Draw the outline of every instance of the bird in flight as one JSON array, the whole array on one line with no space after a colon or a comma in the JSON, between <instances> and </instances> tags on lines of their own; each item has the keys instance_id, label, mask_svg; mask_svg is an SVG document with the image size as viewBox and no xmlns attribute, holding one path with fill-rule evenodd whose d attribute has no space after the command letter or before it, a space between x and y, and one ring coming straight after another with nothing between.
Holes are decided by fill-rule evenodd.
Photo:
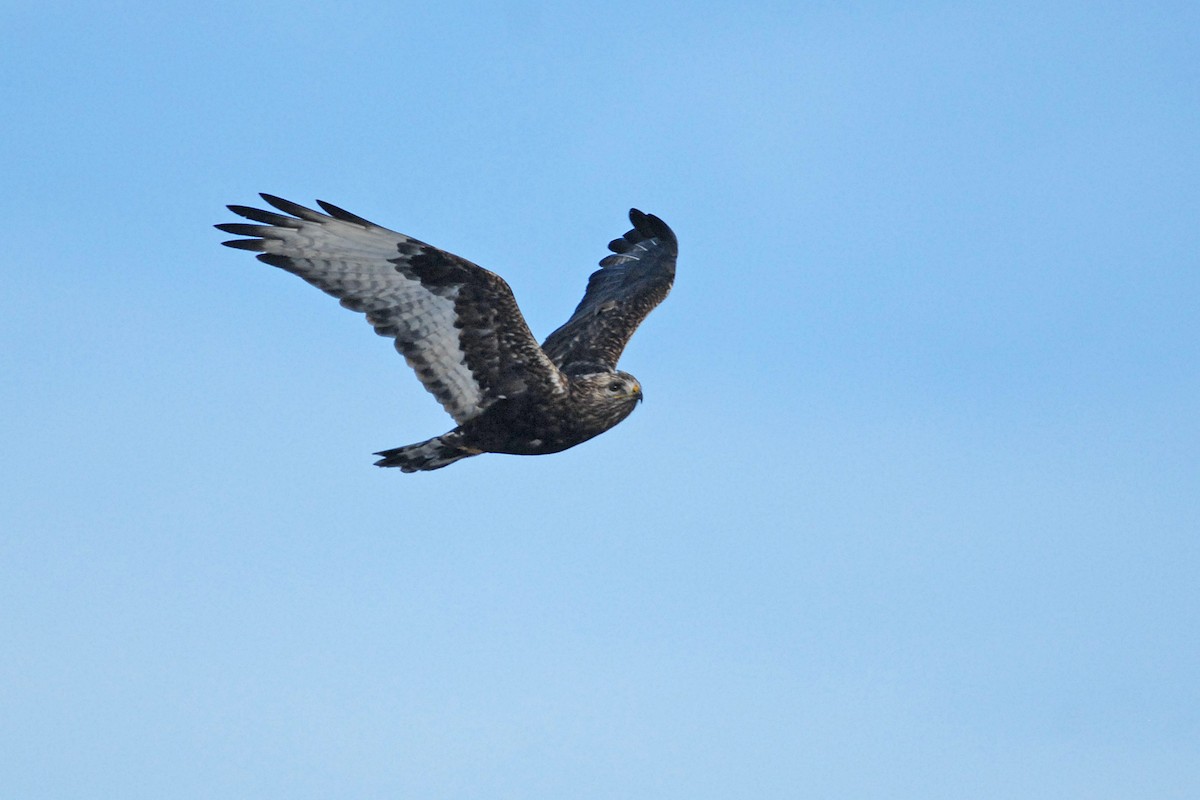
<instances>
[{"instance_id":1,"label":"bird in flight","mask_svg":"<svg viewBox=\"0 0 1200 800\"><path fill-rule=\"evenodd\" d=\"M439 469L462 459L487 452L532 455L560 452L595 437L624 420L642 398L641 384L631 375L615 368L620 355L640 322L667 296L674 280L677 246L675 234L660 218L631 209L632 229L608 245L612 252L600 261L574 314L539 346L520 311L508 284L498 275L460 257L375 224L328 203L317 201L324 213L263 193L261 198L282 213L234 204L227 208L256 224L226 223L214 227L242 238L223 242L228 246L258 253L257 259L292 273L340 300L342 306L363 314L379 335L394 339L396 349L456 423L455 429L425 441L379 452L376 465L411 472Z\"/></svg>"}]
</instances>

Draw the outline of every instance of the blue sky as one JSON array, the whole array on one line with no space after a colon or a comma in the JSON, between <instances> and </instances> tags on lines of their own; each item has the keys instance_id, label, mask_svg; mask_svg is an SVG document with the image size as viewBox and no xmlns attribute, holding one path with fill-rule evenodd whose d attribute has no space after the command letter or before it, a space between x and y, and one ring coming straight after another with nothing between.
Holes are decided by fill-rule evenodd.
<instances>
[{"instance_id":1,"label":"blue sky","mask_svg":"<svg viewBox=\"0 0 1200 800\"><path fill-rule=\"evenodd\" d=\"M596 11L531 4L14 4L0 8L3 216L10 229L0 327L6 343L0 506L0 773L11 797L832 798L1192 798L1200 794L1200 329L1200 12L1193 3L919 3L610 4ZM564 321L631 205L663 216L682 243L676 289L635 336L621 364L643 382L647 401L613 432L558 456L483 456L425 476L373 468L371 452L437 435L451 424L383 339L304 282L219 246L225 203L252 203L262 190L307 203L318 197L484 264L507 278L537 335Z\"/></svg>"}]
</instances>

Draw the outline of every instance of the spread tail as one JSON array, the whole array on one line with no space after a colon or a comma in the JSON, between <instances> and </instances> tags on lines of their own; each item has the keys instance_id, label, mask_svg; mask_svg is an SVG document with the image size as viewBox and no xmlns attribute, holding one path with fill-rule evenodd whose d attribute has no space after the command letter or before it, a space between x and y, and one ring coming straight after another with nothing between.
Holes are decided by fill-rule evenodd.
<instances>
[{"instance_id":1,"label":"spread tail","mask_svg":"<svg viewBox=\"0 0 1200 800\"><path fill-rule=\"evenodd\" d=\"M452 432L423 442L378 452L375 454L383 457L374 464L380 467L397 467L406 473L435 470L449 465L457 461L477 454L481 451L465 447L459 444L462 435Z\"/></svg>"}]
</instances>

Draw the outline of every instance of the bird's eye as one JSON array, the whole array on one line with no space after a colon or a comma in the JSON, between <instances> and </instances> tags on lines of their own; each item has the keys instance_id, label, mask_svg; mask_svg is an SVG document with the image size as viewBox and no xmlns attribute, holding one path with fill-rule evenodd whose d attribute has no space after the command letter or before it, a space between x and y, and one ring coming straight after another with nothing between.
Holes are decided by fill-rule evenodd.
<instances>
[{"instance_id":1,"label":"bird's eye","mask_svg":"<svg viewBox=\"0 0 1200 800\"><path fill-rule=\"evenodd\" d=\"M618 382L612 382L608 387L611 392L619 392L622 388L622 384Z\"/></svg>"}]
</instances>

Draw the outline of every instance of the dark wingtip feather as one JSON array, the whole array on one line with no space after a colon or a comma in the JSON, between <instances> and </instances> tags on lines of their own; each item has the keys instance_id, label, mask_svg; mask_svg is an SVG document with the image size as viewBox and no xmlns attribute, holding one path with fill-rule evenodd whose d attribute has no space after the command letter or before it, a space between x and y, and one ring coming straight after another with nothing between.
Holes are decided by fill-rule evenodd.
<instances>
[{"instance_id":1,"label":"dark wingtip feather","mask_svg":"<svg viewBox=\"0 0 1200 800\"><path fill-rule=\"evenodd\" d=\"M228 205L229 210L242 217L258 222L279 227L295 227L299 224L295 219L275 212L241 205Z\"/></svg>"},{"instance_id":2,"label":"dark wingtip feather","mask_svg":"<svg viewBox=\"0 0 1200 800\"><path fill-rule=\"evenodd\" d=\"M286 211L280 206L296 205L278 196L267 193L260 192L259 195L263 200L276 207Z\"/></svg>"},{"instance_id":3,"label":"dark wingtip feather","mask_svg":"<svg viewBox=\"0 0 1200 800\"><path fill-rule=\"evenodd\" d=\"M222 242L223 245L228 247L252 251L260 251L262 248L263 240L259 239L239 239L235 240L230 240Z\"/></svg>"},{"instance_id":4,"label":"dark wingtip feather","mask_svg":"<svg viewBox=\"0 0 1200 800\"><path fill-rule=\"evenodd\" d=\"M609 266L623 262L617 256L627 253L637 244L648 239L658 239L664 243L673 247L677 247L677 241L673 232L662 220L655 216L647 214L635 208L630 208L629 217L633 227L621 237L610 242L608 247L616 256L608 256L600 262L601 266Z\"/></svg>"},{"instance_id":5,"label":"dark wingtip feather","mask_svg":"<svg viewBox=\"0 0 1200 800\"><path fill-rule=\"evenodd\" d=\"M274 207L298 218L311 220L322 217L319 213L299 204L293 202L267 193L260 193L260 197L265 201Z\"/></svg>"},{"instance_id":6,"label":"dark wingtip feather","mask_svg":"<svg viewBox=\"0 0 1200 800\"><path fill-rule=\"evenodd\" d=\"M214 225L214 227L224 232L241 236L260 236L269 229L263 226L240 223L224 223Z\"/></svg>"},{"instance_id":7,"label":"dark wingtip feather","mask_svg":"<svg viewBox=\"0 0 1200 800\"><path fill-rule=\"evenodd\" d=\"M660 238L677 244L676 236L670 227L658 217L652 214L647 214L635 208L630 208L629 217L634 229L644 236Z\"/></svg>"},{"instance_id":8,"label":"dark wingtip feather","mask_svg":"<svg viewBox=\"0 0 1200 800\"><path fill-rule=\"evenodd\" d=\"M375 223L345 210L333 204L321 200L317 200L318 205L327 213L331 216L339 220L370 227L378 227Z\"/></svg>"},{"instance_id":9,"label":"dark wingtip feather","mask_svg":"<svg viewBox=\"0 0 1200 800\"><path fill-rule=\"evenodd\" d=\"M287 269L292 265L292 259L287 256L265 252L260 254L256 257L261 261L272 266Z\"/></svg>"}]
</instances>

